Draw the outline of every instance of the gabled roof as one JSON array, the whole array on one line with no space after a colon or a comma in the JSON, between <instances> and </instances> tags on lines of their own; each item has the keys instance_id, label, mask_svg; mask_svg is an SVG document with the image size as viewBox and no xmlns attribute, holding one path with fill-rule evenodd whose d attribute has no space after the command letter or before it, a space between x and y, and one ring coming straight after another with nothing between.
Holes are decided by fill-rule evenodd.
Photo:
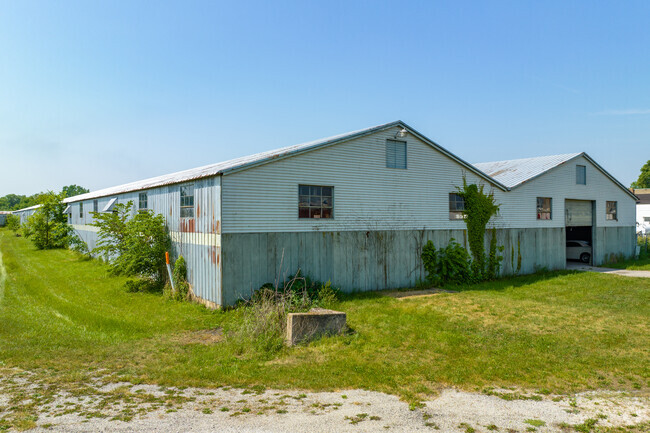
<instances>
[{"instance_id":1,"label":"gabled roof","mask_svg":"<svg viewBox=\"0 0 650 433\"><path fill-rule=\"evenodd\" d=\"M558 166L567 162L582 154L578 153L572 153L570 154L556 155L519 159L480 163L475 163L474 166L505 185L509 188L514 188Z\"/></svg>"},{"instance_id":2,"label":"gabled roof","mask_svg":"<svg viewBox=\"0 0 650 433\"><path fill-rule=\"evenodd\" d=\"M509 190L516 188L550 171L579 157L583 157L587 160L612 181L632 197L636 200L637 198L632 192L599 165L585 152L575 153L509 160L480 163L475 163L474 166L508 187Z\"/></svg>"},{"instance_id":3,"label":"gabled roof","mask_svg":"<svg viewBox=\"0 0 650 433\"><path fill-rule=\"evenodd\" d=\"M409 132L447 156L492 184L505 191L507 188L496 180L491 178L473 166L435 143L431 140L416 131L401 121L395 121L389 123L333 136L317 140L242 157L218 163L134 182L95 191L71 197L65 199L64 202L68 203L108 196L190 181L222 174L226 175L233 172L268 163L273 161L353 139L395 127L406 128Z\"/></svg>"}]
</instances>

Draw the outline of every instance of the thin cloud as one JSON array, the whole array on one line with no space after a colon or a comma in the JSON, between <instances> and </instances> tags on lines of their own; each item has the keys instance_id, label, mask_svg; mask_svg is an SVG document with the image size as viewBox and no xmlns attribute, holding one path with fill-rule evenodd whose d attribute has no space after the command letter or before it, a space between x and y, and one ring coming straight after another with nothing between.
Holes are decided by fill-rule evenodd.
<instances>
[{"instance_id":1,"label":"thin cloud","mask_svg":"<svg viewBox=\"0 0 650 433\"><path fill-rule=\"evenodd\" d=\"M554 87L561 90L575 94L580 94L579 90L554 82L547 80L541 78L535 75L534 75L530 77L536 81L545 85L549 86Z\"/></svg>"},{"instance_id":2,"label":"thin cloud","mask_svg":"<svg viewBox=\"0 0 650 433\"><path fill-rule=\"evenodd\" d=\"M593 114L597 115L617 116L636 115L650 115L650 109L626 109L622 110L605 110Z\"/></svg>"}]
</instances>

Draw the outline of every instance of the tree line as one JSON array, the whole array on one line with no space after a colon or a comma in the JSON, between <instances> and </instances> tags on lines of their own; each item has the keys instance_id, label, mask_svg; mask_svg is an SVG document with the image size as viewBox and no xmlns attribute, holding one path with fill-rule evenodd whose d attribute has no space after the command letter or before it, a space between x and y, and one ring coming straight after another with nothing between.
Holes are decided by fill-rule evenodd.
<instances>
[{"instance_id":1,"label":"tree line","mask_svg":"<svg viewBox=\"0 0 650 433\"><path fill-rule=\"evenodd\" d=\"M8 194L0 198L0 211L10 211L17 210L33 206L39 204L41 199L47 193L41 192L30 196L14 194ZM72 185L64 186L60 194L64 198L70 197L89 192L89 190L81 186L76 185Z\"/></svg>"}]
</instances>

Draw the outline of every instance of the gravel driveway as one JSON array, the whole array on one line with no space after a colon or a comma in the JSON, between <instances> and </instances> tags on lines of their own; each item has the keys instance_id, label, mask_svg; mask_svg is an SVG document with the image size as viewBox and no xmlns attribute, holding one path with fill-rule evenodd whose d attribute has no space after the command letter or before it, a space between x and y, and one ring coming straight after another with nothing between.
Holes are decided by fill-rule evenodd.
<instances>
[{"instance_id":1,"label":"gravel driveway","mask_svg":"<svg viewBox=\"0 0 650 433\"><path fill-rule=\"evenodd\" d=\"M11 416L10 404L16 404L17 399L24 398L23 405L39 402L37 426L33 431L44 432L325 432L374 432L381 431L414 432L438 431L449 432L523 432L532 431L547 432L558 431L587 422L600 426L622 426L650 423L649 398L645 396L618 392L595 392L566 396L527 394L520 391L487 389L480 393L446 389L420 406L412 406L391 395L360 390L348 390L337 392L311 392L228 388L206 389L188 388L184 389L159 387L154 385L104 384L99 381L93 384L84 384L76 391L57 391L51 393L40 384L31 383L29 375L21 375L0 377L0 419Z\"/></svg>"}]
</instances>

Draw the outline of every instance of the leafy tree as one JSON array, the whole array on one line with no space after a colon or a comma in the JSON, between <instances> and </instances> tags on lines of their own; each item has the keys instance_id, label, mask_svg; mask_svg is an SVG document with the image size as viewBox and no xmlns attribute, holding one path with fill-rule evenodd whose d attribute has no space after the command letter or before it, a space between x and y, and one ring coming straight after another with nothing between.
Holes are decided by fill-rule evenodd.
<instances>
[{"instance_id":1,"label":"leafy tree","mask_svg":"<svg viewBox=\"0 0 650 433\"><path fill-rule=\"evenodd\" d=\"M20 219L17 215L9 214L6 219L6 225L9 229L13 231L16 236L18 236L18 232L20 228Z\"/></svg>"},{"instance_id":2,"label":"leafy tree","mask_svg":"<svg viewBox=\"0 0 650 433\"><path fill-rule=\"evenodd\" d=\"M114 212L108 213L91 212L95 220L93 225L99 228L97 247L91 253L105 256L114 274L138 277L152 283L157 289L161 289L164 284L166 276L166 269L165 252L171 248L171 241L167 231L164 217L149 210L137 213L130 218L134 202L130 201L126 204L119 203L115 205Z\"/></svg>"},{"instance_id":3,"label":"leafy tree","mask_svg":"<svg viewBox=\"0 0 650 433\"><path fill-rule=\"evenodd\" d=\"M641 188L650 188L650 160L648 160L643 166L640 171L641 171L639 176L637 180L631 184L631 187L636 189Z\"/></svg>"},{"instance_id":4,"label":"leafy tree","mask_svg":"<svg viewBox=\"0 0 650 433\"><path fill-rule=\"evenodd\" d=\"M70 234L72 233L72 229L67 223L67 218L64 212L66 205L62 202L63 198L60 194L56 194L50 191L50 192L40 195L38 201L41 205L29 219L26 224L26 233L38 249L44 249L63 248L67 247Z\"/></svg>"},{"instance_id":5,"label":"leafy tree","mask_svg":"<svg viewBox=\"0 0 650 433\"><path fill-rule=\"evenodd\" d=\"M29 196L19 196L21 197L20 201L10 210L17 210L33 206L39 203L39 197L44 194L42 193L38 194L36 194Z\"/></svg>"},{"instance_id":6,"label":"leafy tree","mask_svg":"<svg viewBox=\"0 0 650 433\"><path fill-rule=\"evenodd\" d=\"M83 187L76 185L72 185L64 186L62 189L62 195L66 198L82 194L90 192L89 191L89 190Z\"/></svg>"},{"instance_id":7,"label":"leafy tree","mask_svg":"<svg viewBox=\"0 0 650 433\"><path fill-rule=\"evenodd\" d=\"M21 200L25 198L25 196L13 194L9 194L3 197L0 197L0 210L6 211L13 210L15 206L19 204Z\"/></svg>"}]
</instances>

